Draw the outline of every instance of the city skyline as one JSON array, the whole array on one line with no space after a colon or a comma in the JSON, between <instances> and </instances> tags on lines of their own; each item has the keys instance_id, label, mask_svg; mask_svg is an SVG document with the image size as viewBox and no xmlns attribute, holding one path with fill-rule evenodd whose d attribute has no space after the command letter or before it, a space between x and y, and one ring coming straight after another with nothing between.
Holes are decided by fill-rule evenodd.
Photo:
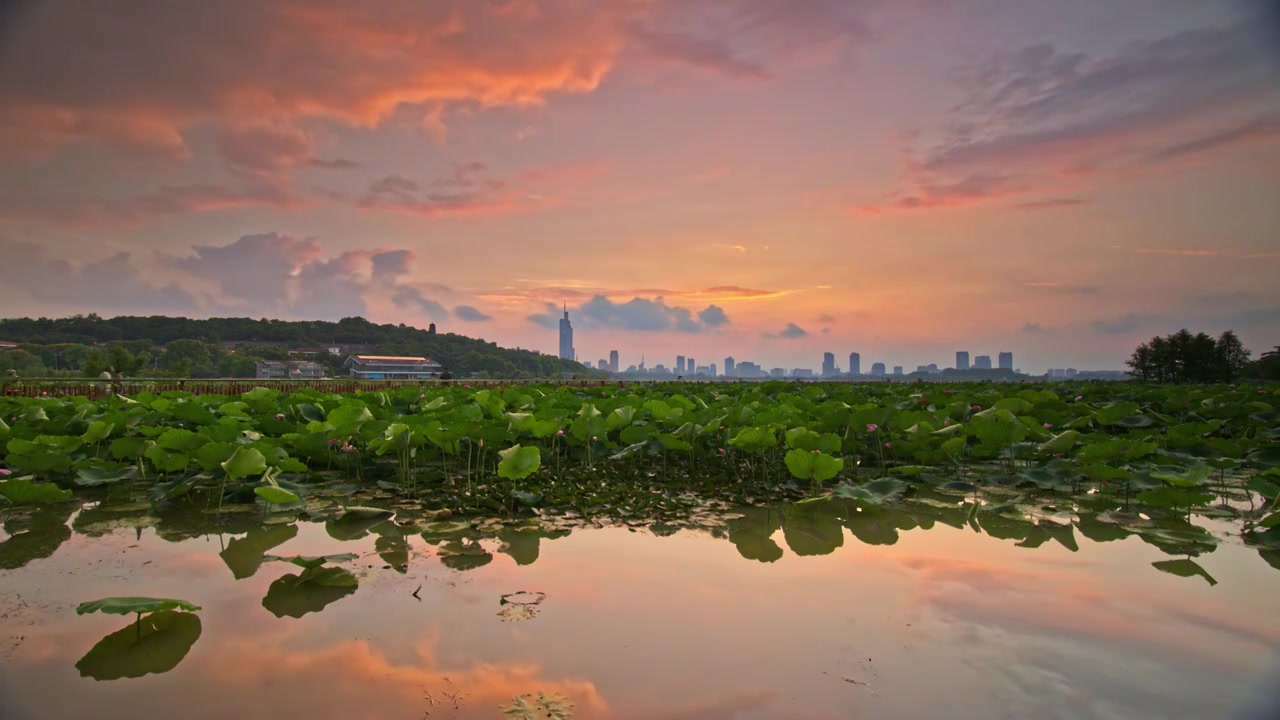
<instances>
[{"instance_id":1,"label":"city skyline","mask_svg":"<svg viewBox=\"0 0 1280 720\"><path fill-rule=\"evenodd\" d=\"M846 348L908 368L949 361L958 347L992 357L1011 349L1023 369L1120 367L1138 343L1184 328L1216 335L1233 328L1256 356L1280 339L1280 206L1272 198L1280 164L1280 57L1264 2L1174 0L770 1L382 0L379 13L349 2L273 0L216 3L172 0L132 19L129 33L100 33L119 19L110 4L49 0L1 5L0 92L0 307L10 316L155 314L403 323L556 354L555 332L565 310L573 317L576 357L594 365L613 348L628 356L751 357L770 367L819 367L822 352Z\"/></svg>"}]
</instances>

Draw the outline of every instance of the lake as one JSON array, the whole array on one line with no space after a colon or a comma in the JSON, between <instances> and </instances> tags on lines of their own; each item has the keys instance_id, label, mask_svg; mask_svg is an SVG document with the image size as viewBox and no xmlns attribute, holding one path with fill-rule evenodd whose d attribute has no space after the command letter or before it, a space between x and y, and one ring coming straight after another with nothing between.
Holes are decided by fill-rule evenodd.
<instances>
[{"instance_id":1,"label":"lake","mask_svg":"<svg viewBox=\"0 0 1280 720\"><path fill-rule=\"evenodd\" d=\"M704 514L686 526L629 527L558 519L523 528L421 529L407 516L346 525L232 513L218 530L203 512L194 520L153 517L143 506L10 512L0 544L0 717L21 720L68 717L132 720L143 717L222 718L499 718L516 696L543 694L573 704L572 718L736 719L791 718L1226 718L1258 682L1280 646L1280 572L1233 536L1239 524L1199 518L1196 525L1219 541L1208 549L1169 533L986 517L959 523L941 503L836 519L820 510L754 508L726 515ZM130 595L185 599L202 608L135 627L133 615L75 614L82 601ZM358 559L329 561L358 578L358 587L304 587L294 583L303 569L262 554L290 557L356 553Z\"/></svg>"}]
</instances>

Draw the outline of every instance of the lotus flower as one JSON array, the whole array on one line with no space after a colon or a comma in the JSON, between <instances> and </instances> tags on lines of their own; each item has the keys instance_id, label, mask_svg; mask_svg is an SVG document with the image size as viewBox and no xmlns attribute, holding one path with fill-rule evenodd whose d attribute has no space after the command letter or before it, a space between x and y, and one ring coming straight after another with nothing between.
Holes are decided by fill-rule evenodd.
<instances>
[{"instance_id":1,"label":"lotus flower","mask_svg":"<svg viewBox=\"0 0 1280 720\"><path fill-rule=\"evenodd\" d=\"M1052 423L1047 423L1047 422L1042 425L1046 429L1050 429L1054 426L1053 425Z\"/></svg>"},{"instance_id":2,"label":"lotus flower","mask_svg":"<svg viewBox=\"0 0 1280 720\"><path fill-rule=\"evenodd\" d=\"M284 420L286 416L282 413L278 413L274 416L276 420Z\"/></svg>"},{"instance_id":3,"label":"lotus flower","mask_svg":"<svg viewBox=\"0 0 1280 720\"><path fill-rule=\"evenodd\" d=\"M873 423L866 426L866 431L869 433L875 433L878 429L878 425Z\"/></svg>"},{"instance_id":4,"label":"lotus flower","mask_svg":"<svg viewBox=\"0 0 1280 720\"><path fill-rule=\"evenodd\" d=\"M562 436L564 435L564 431L565 430L561 429L557 431L557 436Z\"/></svg>"},{"instance_id":5,"label":"lotus flower","mask_svg":"<svg viewBox=\"0 0 1280 720\"><path fill-rule=\"evenodd\" d=\"M819 449L815 449L811 452L815 454L821 453Z\"/></svg>"},{"instance_id":6,"label":"lotus flower","mask_svg":"<svg viewBox=\"0 0 1280 720\"><path fill-rule=\"evenodd\" d=\"M722 448L718 448L718 453L721 455L727 454L725 449L721 447Z\"/></svg>"},{"instance_id":7,"label":"lotus flower","mask_svg":"<svg viewBox=\"0 0 1280 720\"><path fill-rule=\"evenodd\" d=\"M951 424L949 418L944 418L944 427L947 426L949 426Z\"/></svg>"},{"instance_id":8,"label":"lotus flower","mask_svg":"<svg viewBox=\"0 0 1280 720\"><path fill-rule=\"evenodd\" d=\"M971 408L972 412L980 412L981 410L981 406L979 405L973 405Z\"/></svg>"},{"instance_id":9,"label":"lotus flower","mask_svg":"<svg viewBox=\"0 0 1280 720\"><path fill-rule=\"evenodd\" d=\"M885 442L885 446L886 448L890 448L892 447L891 442Z\"/></svg>"},{"instance_id":10,"label":"lotus flower","mask_svg":"<svg viewBox=\"0 0 1280 720\"><path fill-rule=\"evenodd\" d=\"M342 441L336 438L332 438L328 440L328 446L335 446L339 445Z\"/></svg>"},{"instance_id":11,"label":"lotus flower","mask_svg":"<svg viewBox=\"0 0 1280 720\"><path fill-rule=\"evenodd\" d=\"M7 477L12 474L12 470L0 468L0 477Z\"/></svg>"},{"instance_id":12,"label":"lotus flower","mask_svg":"<svg viewBox=\"0 0 1280 720\"><path fill-rule=\"evenodd\" d=\"M1083 400L1083 396L1076 396L1075 399L1076 402L1079 402Z\"/></svg>"}]
</instances>

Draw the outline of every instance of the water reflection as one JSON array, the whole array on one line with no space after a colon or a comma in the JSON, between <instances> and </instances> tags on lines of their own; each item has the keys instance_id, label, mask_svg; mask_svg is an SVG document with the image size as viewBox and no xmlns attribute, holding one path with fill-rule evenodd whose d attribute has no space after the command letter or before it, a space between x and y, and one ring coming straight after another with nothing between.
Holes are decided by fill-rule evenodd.
<instances>
[{"instance_id":1,"label":"water reflection","mask_svg":"<svg viewBox=\"0 0 1280 720\"><path fill-rule=\"evenodd\" d=\"M166 610L152 613L105 637L75 664L81 675L102 681L141 677L145 675L164 673L176 668L202 634L202 623L197 615L187 612Z\"/></svg>"},{"instance_id":2,"label":"water reflection","mask_svg":"<svg viewBox=\"0 0 1280 720\"><path fill-rule=\"evenodd\" d=\"M918 689L924 681L933 696L972 697L972 708L948 708L952 717L1221 717L1280 640L1268 601L1280 588L1280 575L1237 541L1218 537L1232 526L1198 518L1137 516L1109 504L1020 505L1002 512L974 506L972 497L937 493L879 510L838 498L653 523L567 517L479 521L436 519L406 508L318 508L296 517L236 511L219 518L204 507L101 506L10 513L0 547L6 582L31 610L0 605L0 638L26 636L0 663L0 699L1 717L37 717L40 698L65 697L68 710L108 718L148 716L161 707L192 718L275 718L281 710L313 717L491 718L514 697L559 694L575 705L573 718L751 718L927 717L937 710ZM122 593L183 597L206 607L198 619L157 618L141 632L96 619L65 621L77 601ZM149 674L148 698L97 692L79 677L128 681Z\"/></svg>"}]
</instances>

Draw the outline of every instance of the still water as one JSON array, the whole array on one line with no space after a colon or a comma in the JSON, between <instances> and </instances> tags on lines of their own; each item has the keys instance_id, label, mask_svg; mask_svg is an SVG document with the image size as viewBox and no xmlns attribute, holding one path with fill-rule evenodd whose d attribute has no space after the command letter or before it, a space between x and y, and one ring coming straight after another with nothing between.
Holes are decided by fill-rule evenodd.
<instances>
[{"instance_id":1,"label":"still water","mask_svg":"<svg viewBox=\"0 0 1280 720\"><path fill-rule=\"evenodd\" d=\"M1029 524L916 522L886 512L845 522L754 508L743 516L705 517L693 527L496 528L426 532L404 516L369 527L293 521L266 524L246 513L219 532L135 513L112 516L98 508L9 518L0 549L0 719L58 718L421 719L501 717L515 696L542 693L572 702L572 718L740 719L773 718L1225 718L1258 681L1280 644L1280 574L1252 549L1226 537L1232 526L1200 523L1221 542L1190 565L1153 565L1187 558L1137 534L1085 532L1068 524L1044 532ZM185 599L203 608L194 617L145 625L147 642L93 659L85 656L108 635L143 637L132 615L75 614L80 601L127 595ZM288 591L301 568L263 556L358 554L358 559L330 561L355 575L359 586Z\"/></svg>"}]
</instances>

